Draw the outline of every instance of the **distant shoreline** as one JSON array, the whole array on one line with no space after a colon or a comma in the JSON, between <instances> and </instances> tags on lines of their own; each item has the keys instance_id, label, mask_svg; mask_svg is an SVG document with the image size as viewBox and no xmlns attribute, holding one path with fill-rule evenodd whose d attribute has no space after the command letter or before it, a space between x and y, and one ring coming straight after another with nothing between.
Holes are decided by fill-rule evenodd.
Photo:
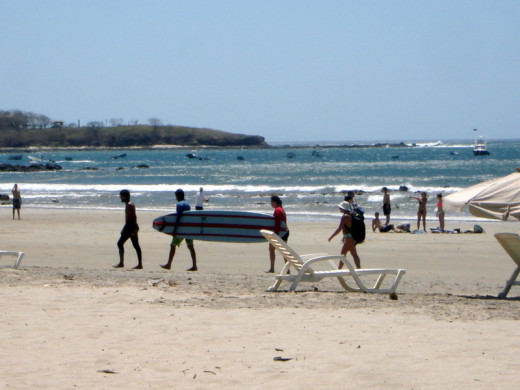
<instances>
[{"instance_id":1,"label":"distant shoreline","mask_svg":"<svg viewBox=\"0 0 520 390\"><path fill-rule=\"evenodd\" d=\"M397 142L395 143L354 144L341 144L329 145L325 144L307 145L292 145L288 144L284 145L247 146L225 146L203 145L194 146L186 145L163 145L141 146L110 147L104 146L79 146L81 147L73 146L61 147L57 146L25 147L21 147L17 148L13 147L6 148L4 147L0 148L0 152L5 153L37 153L41 151L85 151L94 150L98 151L105 150L178 150L213 149L218 150L235 149L239 150L252 149L306 149L321 148L325 149L330 148L405 148L420 147L416 145L409 145L403 142Z\"/></svg>"},{"instance_id":2,"label":"distant shoreline","mask_svg":"<svg viewBox=\"0 0 520 390\"><path fill-rule=\"evenodd\" d=\"M198 149L211 150L227 150L270 149L313 149L317 148L326 149L335 149L333 148L346 149L379 148L413 148L450 146L451 142L467 144L467 147L473 147L473 141L469 139L462 139L458 140L435 141L431 140L420 140L406 142L402 141L376 141L372 143L365 141L347 143L345 142L323 141L311 141L303 143L277 142L273 144L257 145L231 145L227 146L209 145L194 145L162 144L142 146L121 146L117 147L103 146L42 146L20 147L0 147L0 153L37 153L41 151L84 151L93 150L97 151L108 150L194 150ZM518 142L520 139L494 140L488 140L489 144L500 142Z\"/></svg>"}]
</instances>

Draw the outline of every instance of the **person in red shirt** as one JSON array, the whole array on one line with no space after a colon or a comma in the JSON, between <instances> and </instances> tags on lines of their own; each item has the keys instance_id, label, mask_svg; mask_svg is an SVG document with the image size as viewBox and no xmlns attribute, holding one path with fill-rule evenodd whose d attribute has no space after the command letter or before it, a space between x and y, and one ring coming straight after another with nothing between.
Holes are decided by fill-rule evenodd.
<instances>
[{"instance_id":1,"label":"person in red shirt","mask_svg":"<svg viewBox=\"0 0 520 390\"><path fill-rule=\"evenodd\" d=\"M282 200L277 196L271 196L271 205L274 209L274 214L273 214L275 221L274 233L280 236L281 239L287 242L289 237L289 230L281 231L281 222L287 223L286 213L282 206ZM269 245L270 269L265 273L274 273L275 255L275 249L273 245Z\"/></svg>"}]
</instances>

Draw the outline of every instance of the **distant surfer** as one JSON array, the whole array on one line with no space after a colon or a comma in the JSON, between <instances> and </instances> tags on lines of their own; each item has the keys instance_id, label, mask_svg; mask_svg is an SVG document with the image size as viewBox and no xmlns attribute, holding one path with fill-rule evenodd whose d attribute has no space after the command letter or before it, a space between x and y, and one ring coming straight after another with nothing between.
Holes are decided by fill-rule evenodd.
<instances>
[{"instance_id":1,"label":"distant surfer","mask_svg":"<svg viewBox=\"0 0 520 390\"><path fill-rule=\"evenodd\" d=\"M274 213L273 215L275 220L274 233L279 235L281 239L287 242L289 237L289 229L280 236L281 222L287 223L286 213L282 206L282 200L277 196L271 196L271 205L274 209ZM275 247L270 244L269 246L270 268L266 273L274 273L275 257Z\"/></svg>"},{"instance_id":2,"label":"distant surfer","mask_svg":"<svg viewBox=\"0 0 520 390\"><path fill-rule=\"evenodd\" d=\"M17 184L14 184L14 186L11 191L13 196L13 221L15 218L15 211L17 212L18 216L18 220L20 220L20 211L22 202L21 195L20 191Z\"/></svg>"},{"instance_id":3,"label":"distant surfer","mask_svg":"<svg viewBox=\"0 0 520 390\"><path fill-rule=\"evenodd\" d=\"M196 197L195 209L198 210L203 210L203 205L204 203L209 201L209 197L206 197L203 190L203 187L200 187L199 192L197 192Z\"/></svg>"},{"instance_id":4,"label":"distant surfer","mask_svg":"<svg viewBox=\"0 0 520 390\"><path fill-rule=\"evenodd\" d=\"M130 200L130 192L127 190L120 190L120 196L121 202L125 203L125 224L121 232L121 236L117 244L119 250L120 262L114 268L124 268L124 243L130 238L133 245L136 251L138 259L138 265L132 269L142 269L142 254L138 239L138 235L139 227L137 223L136 208L134 204Z\"/></svg>"},{"instance_id":5,"label":"distant surfer","mask_svg":"<svg viewBox=\"0 0 520 390\"><path fill-rule=\"evenodd\" d=\"M166 264L159 266L165 269L171 269L171 265L173 261L176 251L176 247L181 245L181 244L184 239L176 236L176 233L181 220L182 215L185 211L189 211L190 207L189 203L185 199L185 195L183 189L178 189L175 193L176 198L177 202L176 211L177 216L175 225L174 230L172 234L173 236L172 241L170 245L170 250L168 260ZM196 253L194 247L193 240L186 238L186 243L190 252L192 260L192 267L186 271L197 271L196 258Z\"/></svg>"}]
</instances>

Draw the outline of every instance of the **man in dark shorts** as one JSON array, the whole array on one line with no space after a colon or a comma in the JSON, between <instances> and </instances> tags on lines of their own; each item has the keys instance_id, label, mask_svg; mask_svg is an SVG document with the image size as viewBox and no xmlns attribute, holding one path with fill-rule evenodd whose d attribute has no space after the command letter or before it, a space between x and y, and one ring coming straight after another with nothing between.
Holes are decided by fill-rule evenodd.
<instances>
[{"instance_id":1,"label":"man in dark shorts","mask_svg":"<svg viewBox=\"0 0 520 390\"><path fill-rule=\"evenodd\" d=\"M18 220L20 220L20 211L22 202L21 195L20 191L17 184L14 184L14 186L11 192L12 192L13 198L13 221L15 218L15 211L17 212L18 216Z\"/></svg>"},{"instance_id":2,"label":"man in dark shorts","mask_svg":"<svg viewBox=\"0 0 520 390\"><path fill-rule=\"evenodd\" d=\"M142 254L138 239L138 235L139 227L137 223L136 210L135 205L130 200L130 192L127 190L122 190L120 193L121 202L125 203L125 224L121 232L121 236L117 244L119 250L120 262L114 268L124 268L124 243L129 239L131 239L132 244L136 251L138 259L138 265L132 269L142 269Z\"/></svg>"},{"instance_id":3,"label":"man in dark shorts","mask_svg":"<svg viewBox=\"0 0 520 390\"><path fill-rule=\"evenodd\" d=\"M386 221L385 225L389 225L390 221L391 208L390 201L390 197L388 193L387 187L383 187L382 189L383 195L384 193L383 200L383 204L382 209L383 207L383 213L386 217Z\"/></svg>"}]
</instances>

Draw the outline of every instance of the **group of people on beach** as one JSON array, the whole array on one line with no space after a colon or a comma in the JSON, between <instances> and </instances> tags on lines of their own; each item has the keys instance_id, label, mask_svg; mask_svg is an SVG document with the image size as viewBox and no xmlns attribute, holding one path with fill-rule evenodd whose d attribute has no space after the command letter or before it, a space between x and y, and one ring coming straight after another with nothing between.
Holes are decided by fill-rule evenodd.
<instances>
[{"instance_id":1,"label":"group of people on beach","mask_svg":"<svg viewBox=\"0 0 520 390\"><path fill-rule=\"evenodd\" d=\"M343 214L338 227L329 238L330 242L338 233L343 232L341 255L345 255L350 252L357 268L360 268L360 259L356 249L357 243L352 234L352 226L353 218L363 214L363 210L356 203L354 191L348 191L343 201L338 205L339 211ZM142 251L139 244L138 235L139 227L137 223L136 209L134 204L130 201L130 191L121 189L120 194L121 202L125 203L125 223L117 244L119 251L119 262L114 268L124 268L124 244L129 238L136 251L139 263L133 269L142 269ZM409 231L409 223L395 226L390 223L391 210L390 197L387 187L383 187L381 191L383 193L382 210L385 217L385 224L379 218L379 212L375 212L375 216L372 222L372 230L381 232L398 231ZM176 252L176 248L180 246L184 239L174 235L180 223L180 218L184 212L190 210L190 206L185 197L185 193L181 188L174 193L177 201L176 209L177 217L167 262L160 266L165 269L170 269ZM279 196L273 195L271 199L271 206L274 210L273 216L275 221L274 232L287 242L289 237L289 229L281 231L282 222L287 224L287 216ZM426 232L426 226L427 204L428 200L426 192L421 192L419 197L409 196L418 202L417 219L417 231L422 223L424 232ZM13 203L13 220L16 212L19 220L22 201L21 192L17 184L12 187ZM441 231L444 231L444 212L442 194L438 194L436 208ZM204 193L203 187L200 188L195 197L195 210L203 210L203 205L210 200ZM192 260L192 267L187 271L198 271L196 253L192 239L185 239ZM269 244L269 269L265 272L273 274L275 263L275 248ZM344 265L340 262L339 269Z\"/></svg>"},{"instance_id":2,"label":"group of people on beach","mask_svg":"<svg viewBox=\"0 0 520 390\"><path fill-rule=\"evenodd\" d=\"M343 244L340 253L345 256L350 253L357 268L361 268L361 262L355 246L364 239L364 222L362 223L363 239L354 236L353 226L359 219L364 220L363 211L357 204L354 191L349 191L342 202L337 206L342 214L339 225L329 238L329 242L341 232ZM142 269L142 253L138 239L138 227L135 206L130 200L130 192L123 189L120 193L120 199L125 205L125 224L121 232L121 236L117 243L120 261L114 268L124 268L124 244L129 238L137 253L138 263L133 269ZM182 214L191 208L185 197L185 193L181 188L174 192L177 201L176 210L177 216L167 262L159 266L165 269L170 270L177 249L185 239L192 261L192 267L186 271L197 271L197 258L193 240L178 237L175 233L179 226ZM391 206L387 187L381 189L383 193L382 211L386 219L384 225L379 218L379 212L375 212L375 217L372 221L372 230L381 232L396 231L409 231L409 223L396 226L390 224ZM287 226L287 216L279 196L273 195L271 199L271 206L274 210L274 233L278 235L287 243L289 236L289 229L281 231L282 222ZM418 202L417 221L417 229L419 230L421 221L426 232L427 198L426 192L421 192L420 197L409 196ZM437 194L437 214L439 219L441 231L444 231L444 212L442 202L442 194ZM196 210L203 210L203 204L210 199L204 195L202 186L196 194ZM269 268L265 273L275 273L275 246L269 245ZM338 268L342 268L344 264L341 261Z\"/></svg>"},{"instance_id":3,"label":"group of people on beach","mask_svg":"<svg viewBox=\"0 0 520 390\"><path fill-rule=\"evenodd\" d=\"M138 235L139 227L137 223L136 207L130 200L130 192L125 189L120 191L120 196L121 202L125 203L125 224L121 232L120 238L117 243L119 251L119 262L114 268L124 268L124 245L127 240L130 239L138 257L138 264L132 269L142 269L142 251L139 244ZM191 209L190 205L185 199L185 192L181 189L175 190L175 195L177 202L176 209L177 217L169 252L167 263L159 266L165 269L170 270L175 254L176 248L180 246L184 239L176 236L175 233L177 230L183 213ZM192 267L187 271L197 271L197 260L193 240L186 238L186 243L190 252L192 261ZM203 187L200 188L196 195L196 210L203 210L203 204L209 201L209 197L205 196Z\"/></svg>"},{"instance_id":4,"label":"group of people on beach","mask_svg":"<svg viewBox=\"0 0 520 390\"><path fill-rule=\"evenodd\" d=\"M374 231L379 230L380 232L397 231L409 231L409 225L399 225L396 227L390 223L390 215L391 213L390 198L387 187L383 187L381 191L383 192L383 200L382 209L387 221L383 224L379 218L379 212L375 212L375 216L372 222L372 230ZM418 202L417 219L417 230L419 230L422 222L424 232L426 232L426 221L428 197L426 192L421 192L420 197L410 196L409 198L414 199ZM436 214L439 220L440 231L443 232L445 225L445 211L443 207L443 196L440 192L436 197L437 202L436 205Z\"/></svg>"},{"instance_id":5,"label":"group of people on beach","mask_svg":"<svg viewBox=\"0 0 520 390\"><path fill-rule=\"evenodd\" d=\"M122 230L117 244L119 251L119 263L113 268L124 268L124 254L125 256L124 244L130 239L137 254L138 264L132 269L142 269L142 251L140 247L138 237L139 227L137 223L136 207L130 200L130 192L125 189L120 191L120 196L121 202L125 203L125 224ZM164 269L170 270L177 249L185 239L192 260L192 267L186 270L192 272L198 270L196 253L194 245L193 239L179 237L175 234L179 226L181 218L183 213L192 209L186 200L184 191L181 189L176 189L175 196L177 201L176 210L177 217L173 232L173 237L170 245L170 249L167 262L159 266ZM281 232L282 222L287 223L287 218L286 213L282 206L282 200L277 196L271 196L271 205L274 210L274 233L281 235L282 240L287 241L289 237L289 229ZM209 201L209 197L205 196L201 186L196 195L196 210L203 210L203 204ZM275 258L275 248L270 244L269 249L270 268L266 272L270 273L274 272Z\"/></svg>"}]
</instances>

